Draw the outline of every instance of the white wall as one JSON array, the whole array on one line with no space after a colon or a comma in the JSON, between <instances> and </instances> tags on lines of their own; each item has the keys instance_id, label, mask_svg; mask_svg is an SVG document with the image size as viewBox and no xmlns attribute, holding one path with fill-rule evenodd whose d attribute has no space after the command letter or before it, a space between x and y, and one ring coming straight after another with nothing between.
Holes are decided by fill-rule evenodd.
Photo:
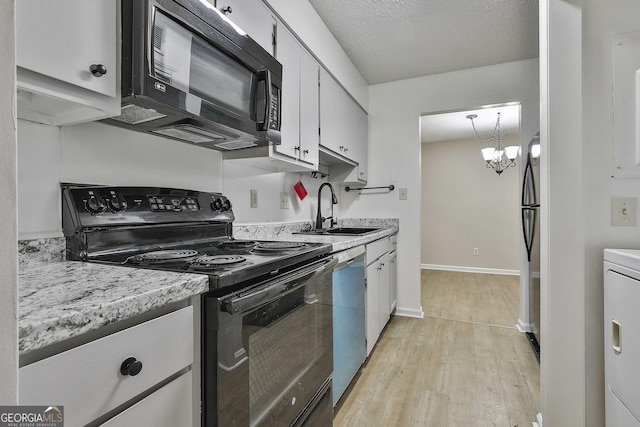
<instances>
[{"instance_id":1,"label":"white wall","mask_svg":"<svg viewBox=\"0 0 640 427\"><path fill-rule=\"evenodd\" d=\"M18 386L18 345L17 322L17 266L16 183L16 108L14 36L14 1L2 1L0 5L0 72L4 79L0 80L0 121L0 191L3 196L3 202L0 206L0 217L3 221L0 225L0 378L0 405L13 405L17 404Z\"/></svg>"},{"instance_id":2,"label":"white wall","mask_svg":"<svg viewBox=\"0 0 640 427\"><path fill-rule=\"evenodd\" d=\"M99 123L92 123L62 128L18 120L18 185L19 239L62 237L60 182L118 185L163 186L208 191L222 191L233 203L237 222L276 222L315 219L317 206L317 189L324 180L311 178L310 174L286 173L275 173L234 162L223 161L220 152L180 142L125 130ZM308 196L301 202L292 187L300 179L308 192ZM330 216L330 192L326 189L323 193L323 216ZM259 205L257 209L250 208L250 192L253 188L258 190ZM280 192L286 192L290 202L289 209L280 209ZM336 216L340 216L340 203L334 207ZM341 197L340 189L336 187L339 202Z\"/></svg>"},{"instance_id":3,"label":"white wall","mask_svg":"<svg viewBox=\"0 0 640 427\"><path fill-rule=\"evenodd\" d=\"M639 248L640 227L611 227L610 222L610 200L612 196L640 197L640 179L613 179L613 138L615 118L613 108L613 39L615 34L640 30L640 4L635 0L585 1L546 0L542 2L541 25L549 30L540 33L547 39L541 45L541 75L548 75L548 97L544 99L542 120L546 122L542 138L549 176L546 190L551 200L547 238L550 247L545 298L545 273L543 268L543 297L546 301L548 322L542 329L548 328L548 361L543 357L543 384L547 384L542 400L545 425L573 425L604 426L603 315L603 283L602 252L605 247Z\"/></svg>"},{"instance_id":4,"label":"white wall","mask_svg":"<svg viewBox=\"0 0 640 427\"><path fill-rule=\"evenodd\" d=\"M92 123L63 128L38 124L18 119L18 191L19 239L25 239L62 236L60 182L118 185L152 185L212 191L221 191L221 156L218 152L167 139L125 130L99 123Z\"/></svg>"},{"instance_id":5,"label":"white wall","mask_svg":"<svg viewBox=\"0 0 640 427\"><path fill-rule=\"evenodd\" d=\"M582 140L582 92L581 7L564 0L546 0L540 3L541 93L541 363L541 409L544 425L585 426L587 422L585 415L585 290L583 186ZM605 424L594 421L594 426Z\"/></svg>"},{"instance_id":6,"label":"white wall","mask_svg":"<svg viewBox=\"0 0 640 427\"><path fill-rule=\"evenodd\" d=\"M317 209L317 194L319 186L327 180L312 178L310 173L295 173L273 172L256 168L234 161L223 161L223 192L230 197L234 205L234 211L237 222L253 223L260 222L275 222L305 220L315 220ZM331 215L330 189L324 189L322 195L322 210L324 218ZM309 194L301 201L292 187L300 180ZM341 200L340 187L334 186L338 202L334 207L334 216L339 217L342 205ZM250 190L258 190L258 208L251 208L250 201ZM286 193L289 203L289 209L281 209L280 204L281 193Z\"/></svg>"},{"instance_id":7,"label":"white wall","mask_svg":"<svg viewBox=\"0 0 640 427\"><path fill-rule=\"evenodd\" d=\"M466 109L483 105L517 101L522 102L521 139L528 142L539 129L539 113L538 60L534 59L382 84L370 86L369 99L369 185L388 185L393 181L397 188L408 188L408 200L398 200L398 191L373 195L350 196L358 199L344 203L349 207L342 215L356 216L400 217L400 228L398 242L398 312L404 314L421 316L420 297L420 213L421 209L420 160L420 134L419 117L425 113Z\"/></svg>"},{"instance_id":8,"label":"white wall","mask_svg":"<svg viewBox=\"0 0 640 427\"><path fill-rule=\"evenodd\" d=\"M508 168L499 175L487 167L480 151L481 146L477 139L464 139L422 143L422 180L422 214L421 265L432 267L462 267L481 271L485 269L517 275L520 268L520 248L521 238L519 169L522 159L518 157L516 166ZM510 144L519 144L519 134L510 134L509 138ZM473 248L479 248L479 255L473 255Z\"/></svg>"}]
</instances>

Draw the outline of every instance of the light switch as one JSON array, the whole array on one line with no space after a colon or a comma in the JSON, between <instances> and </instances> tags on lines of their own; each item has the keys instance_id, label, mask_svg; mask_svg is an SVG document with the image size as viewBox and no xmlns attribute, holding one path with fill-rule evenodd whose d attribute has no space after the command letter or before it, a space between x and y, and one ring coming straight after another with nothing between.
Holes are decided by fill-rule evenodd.
<instances>
[{"instance_id":1,"label":"light switch","mask_svg":"<svg viewBox=\"0 0 640 427\"><path fill-rule=\"evenodd\" d=\"M258 194L257 190L250 190L250 207L253 208L257 208L258 206Z\"/></svg>"},{"instance_id":2,"label":"light switch","mask_svg":"<svg viewBox=\"0 0 640 427\"><path fill-rule=\"evenodd\" d=\"M636 226L636 215L637 199L635 198L611 197L611 226Z\"/></svg>"},{"instance_id":3,"label":"light switch","mask_svg":"<svg viewBox=\"0 0 640 427\"><path fill-rule=\"evenodd\" d=\"M280 195L280 208L283 209L289 209L289 193L285 192L281 192Z\"/></svg>"}]
</instances>

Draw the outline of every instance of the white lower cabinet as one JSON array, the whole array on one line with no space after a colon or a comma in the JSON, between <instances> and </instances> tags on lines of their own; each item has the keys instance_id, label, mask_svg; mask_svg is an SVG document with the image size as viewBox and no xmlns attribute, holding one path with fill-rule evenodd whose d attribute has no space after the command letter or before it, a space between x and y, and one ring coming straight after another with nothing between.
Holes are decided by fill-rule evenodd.
<instances>
[{"instance_id":1,"label":"white lower cabinet","mask_svg":"<svg viewBox=\"0 0 640 427\"><path fill-rule=\"evenodd\" d=\"M19 404L24 405L64 405L65 426L78 426L93 422L116 408L130 408L121 414L122 418L112 418L109 425L192 425L192 378L189 371L194 361L194 312L192 306L183 308L22 367L19 371ZM165 413L188 414L188 420L174 424L147 422L147 418L140 418L141 422L128 422L144 415L140 409L134 409L136 405ZM157 415L145 414L149 417ZM152 394L146 395L157 388Z\"/></svg>"},{"instance_id":2,"label":"white lower cabinet","mask_svg":"<svg viewBox=\"0 0 640 427\"><path fill-rule=\"evenodd\" d=\"M101 425L113 427L149 426L160 427L193 426L192 399L192 372L189 371L153 393L149 396L133 406Z\"/></svg>"},{"instance_id":3,"label":"white lower cabinet","mask_svg":"<svg viewBox=\"0 0 640 427\"><path fill-rule=\"evenodd\" d=\"M389 274L390 278L389 283L389 291L390 295L389 306L389 313L393 313L397 306L397 253L394 249L389 255Z\"/></svg>"},{"instance_id":4,"label":"white lower cabinet","mask_svg":"<svg viewBox=\"0 0 640 427\"><path fill-rule=\"evenodd\" d=\"M390 318L390 294L389 255L388 251L389 245L389 238L384 238L366 245L366 260L367 265L366 274L366 326L367 348L367 357L370 354L380 335Z\"/></svg>"}]
</instances>

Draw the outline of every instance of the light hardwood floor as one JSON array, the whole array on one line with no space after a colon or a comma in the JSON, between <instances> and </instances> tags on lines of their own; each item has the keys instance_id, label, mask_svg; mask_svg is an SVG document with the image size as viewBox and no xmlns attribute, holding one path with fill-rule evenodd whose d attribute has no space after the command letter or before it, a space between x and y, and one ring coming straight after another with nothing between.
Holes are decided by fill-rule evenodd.
<instances>
[{"instance_id":1,"label":"light hardwood floor","mask_svg":"<svg viewBox=\"0 0 640 427\"><path fill-rule=\"evenodd\" d=\"M389 323L369 359L338 405L334 420L334 427L422 426L427 427L471 427L475 426L530 427L539 409L539 366L525 335L514 329L519 313L519 277L422 270L422 303L425 319L416 319L396 316Z\"/></svg>"}]
</instances>

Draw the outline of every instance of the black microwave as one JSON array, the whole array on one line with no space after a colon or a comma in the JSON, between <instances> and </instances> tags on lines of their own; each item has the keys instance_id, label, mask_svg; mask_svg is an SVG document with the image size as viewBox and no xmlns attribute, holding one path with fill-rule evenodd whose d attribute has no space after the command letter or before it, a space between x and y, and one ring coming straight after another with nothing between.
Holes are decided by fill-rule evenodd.
<instances>
[{"instance_id":1,"label":"black microwave","mask_svg":"<svg viewBox=\"0 0 640 427\"><path fill-rule=\"evenodd\" d=\"M103 121L109 124L218 150L233 150L256 146L280 143L280 119L282 80L282 65L271 55L206 0L137 0L122 2L122 45L121 68L122 104L121 115Z\"/></svg>"}]
</instances>

